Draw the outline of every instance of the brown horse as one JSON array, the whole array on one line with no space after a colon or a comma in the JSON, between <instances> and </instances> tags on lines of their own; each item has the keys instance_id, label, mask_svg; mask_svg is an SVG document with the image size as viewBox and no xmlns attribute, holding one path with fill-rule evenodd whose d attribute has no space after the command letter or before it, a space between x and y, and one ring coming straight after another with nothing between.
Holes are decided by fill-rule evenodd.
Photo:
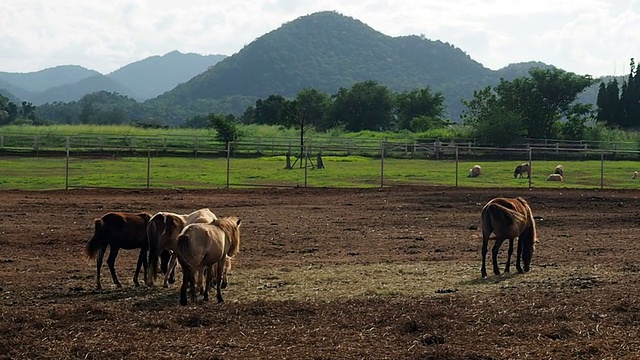
<instances>
[{"instance_id":1,"label":"brown horse","mask_svg":"<svg viewBox=\"0 0 640 360\"><path fill-rule=\"evenodd\" d=\"M523 177L523 173L527 173L527 178L531 178L531 166L527 163L523 163L515 167L514 174L514 178L518 178L518 174L519 175L521 179Z\"/></svg>"},{"instance_id":2,"label":"brown horse","mask_svg":"<svg viewBox=\"0 0 640 360\"><path fill-rule=\"evenodd\" d=\"M495 198L490 201L483 207L481 215L483 240L482 253L482 261L481 274L483 278L487 278L486 267L486 257L488 244L491 233L495 234L495 241L492 252L493 271L495 275L500 275L497 259L499 249L504 240L509 239L508 255L505 269L505 273L508 273L510 269L510 261L513 250L513 246L514 238L518 237L518 242L516 268L520 273L529 271L531 261L535 245L537 238L535 221L530 207L525 199L519 197L514 199L508 198ZM524 270L520 265L521 257L524 264Z\"/></svg>"},{"instance_id":3,"label":"brown horse","mask_svg":"<svg viewBox=\"0 0 640 360\"><path fill-rule=\"evenodd\" d=\"M152 287L158 270L158 257L163 250L162 270L165 274L163 287L167 287L169 283L173 283L173 278L176 261L174 253L176 248L177 237L185 226L194 223L208 223L218 218L207 207L184 215L166 212L159 212L152 217L147 227L147 232L149 240L149 250L148 261L150 269L148 276L147 283ZM169 260L165 259L166 250L170 255ZM198 275L200 285L201 284L202 274Z\"/></svg>"},{"instance_id":4,"label":"brown horse","mask_svg":"<svg viewBox=\"0 0 640 360\"><path fill-rule=\"evenodd\" d=\"M216 280L217 300L220 304L223 300L221 293L222 283L226 276L226 267L227 259L234 256L239 252L240 240L240 230L241 220L236 217L226 217L221 219L215 220L208 224L195 224L187 225L178 237L176 254L183 270L183 281L180 293L180 304L184 306L187 302L187 286L191 286L192 302L195 302L195 291L194 286L195 280L194 271L207 269L207 277L203 300L208 300L208 293L212 282L214 267L217 272Z\"/></svg>"},{"instance_id":5,"label":"brown horse","mask_svg":"<svg viewBox=\"0 0 640 360\"><path fill-rule=\"evenodd\" d=\"M148 242L146 228L151 215L145 212L137 213L110 212L95 220L95 231L93 236L87 243L85 247L85 255L90 259L96 258L97 273L96 280L96 289L101 289L100 274L104 254L108 245L110 248L110 252L107 262L114 284L119 288L122 286L117 277L115 270L115 261L120 249L141 249L139 254L133 281L136 287L139 286L138 276L142 265L144 268L145 282L147 273L147 260L145 255L148 248Z\"/></svg>"}]
</instances>

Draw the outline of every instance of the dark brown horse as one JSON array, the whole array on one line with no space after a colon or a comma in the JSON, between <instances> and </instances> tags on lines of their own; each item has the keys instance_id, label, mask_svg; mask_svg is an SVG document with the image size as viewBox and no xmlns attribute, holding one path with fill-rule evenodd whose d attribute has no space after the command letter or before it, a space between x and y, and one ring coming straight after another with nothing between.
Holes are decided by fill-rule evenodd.
<instances>
[{"instance_id":1,"label":"dark brown horse","mask_svg":"<svg viewBox=\"0 0 640 360\"><path fill-rule=\"evenodd\" d=\"M146 253L148 249L147 224L151 217L147 212L135 213L110 212L95 220L95 231L93 236L87 243L85 247L85 255L90 259L96 258L96 288L101 290L100 273L104 254L108 245L110 248L110 252L107 262L114 283L117 287L121 287L121 283L118 280L115 270L115 260L120 249L141 249L139 254L133 281L136 287L139 286L138 277L141 267L144 267L145 281L147 272L147 264Z\"/></svg>"},{"instance_id":2,"label":"dark brown horse","mask_svg":"<svg viewBox=\"0 0 640 360\"><path fill-rule=\"evenodd\" d=\"M535 245L537 238L535 221L530 207L525 199L519 197L514 199L510 198L495 198L490 201L483 207L481 215L483 240L481 274L483 278L487 278L486 265L486 257L489 239L491 234L495 234L495 241L492 252L493 271L495 275L500 275L497 259L499 249L504 240L509 239L509 244L508 255L504 273L510 272L510 261L513 250L513 243L515 238L518 237L518 242L516 268L520 273L529 271L531 261ZM520 264L521 258L524 265L524 270Z\"/></svg>"}]
</instances>

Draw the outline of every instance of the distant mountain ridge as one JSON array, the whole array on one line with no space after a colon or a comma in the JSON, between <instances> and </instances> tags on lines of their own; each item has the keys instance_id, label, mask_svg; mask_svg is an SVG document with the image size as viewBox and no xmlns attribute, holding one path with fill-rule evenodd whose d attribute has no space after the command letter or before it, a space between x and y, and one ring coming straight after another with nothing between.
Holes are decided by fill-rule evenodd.
<instances>
[{"instance_id":1,"label":"distant mountain ridge","mask_svg":"<svg viewBox=\"0 0 640 360\"><path fill-rule=\"evenodd\" d=\"M110 78L118 82L126 88L130 89L143 100L149 99L157 96L164 92L173 88L179 84L184 82L205 71L210 67L226 57L225 55L202 55L191 53L183 54L177 51L173 51L162 56L153 56L127 65L107 75ZM165 90L160 92L159 89Z\"/></svg>"},{"instance_id":2,"label":"distant mountain ridge","mask_svg":"<svg viewBox=\"0 0 640 360\"><path fill-rule=\"evenodd\" d=\"M46 103L74 101L89 93L100 91L116 92L141 101L157 96L171 89L177 85L206 70L225 57L224 55L201 55L192 53L184 54L174 51L162 56L153 56L127 65L107 75L75 65L64 65L46 69L35 72L23 73L0 72L0 89L4 89L18 98L40 105Z\"/></svg>"}]
</instances>

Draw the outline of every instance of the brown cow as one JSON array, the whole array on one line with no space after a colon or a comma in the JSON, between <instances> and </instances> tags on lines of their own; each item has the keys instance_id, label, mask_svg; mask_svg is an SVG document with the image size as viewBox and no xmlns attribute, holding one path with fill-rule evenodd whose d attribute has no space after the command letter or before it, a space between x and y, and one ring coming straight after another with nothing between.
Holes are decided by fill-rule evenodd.
<instances>
[{"instance_id":1,"label":"brown cow","mask_svg":"<svg viewBox=\"0 0 640 360\"><path fill-rule=\"evenodd\" d=\"M142 265L144 269L145 281L147 277L147 262L146 255L149 245L146 228L151 216L150 214L145 212L137 213L110 212L95 220L95 232L92 238L87 243L85 247L85 255L90 259L96 258L96 267L97 271L96 284L97 289L101 289L100 276L100 272L105 251L108 245L110 248L110 252L107 262L114 284L119 288L123 285L118 281L115 269L115 260L120 249L141 249L138 258L137 264L133 281L136 287L139 286L138 276Z\"/></svg>"}]
</instances>

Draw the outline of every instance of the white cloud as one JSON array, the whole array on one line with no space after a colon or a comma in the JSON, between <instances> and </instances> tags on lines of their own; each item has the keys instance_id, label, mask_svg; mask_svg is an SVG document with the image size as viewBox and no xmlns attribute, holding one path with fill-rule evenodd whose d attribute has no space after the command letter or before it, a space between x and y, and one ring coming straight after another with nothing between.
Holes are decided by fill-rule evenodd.
<instances>
[{"instance_id":1,"label":"white cloud","mask_svg":"<svg viewBox=\"0 0 640 360\"><path fill-rule=\"evenodd\" d=\"M324 10L334 10L362 21L373 28L391 36L423 34L428 38L453 44L487 67L495 69L517 62L535 60L553 64L570 71L598 76L613 73L615 65L619 74L637 52L637 25L640 20L640 11L637 1L571 0L541 0L534 2L503 0L418 1L386 0L316 0L223 1L187 0L180 2L164 0L121 0L113 2L86 2L78 0L3 0L0 7L0 71L32 71L63 64L76 64L107 73L129 63L153 55L161 55L173 50L206 54L233 54L258 37L297 17Z\"/></svg>"}]
</instances>

